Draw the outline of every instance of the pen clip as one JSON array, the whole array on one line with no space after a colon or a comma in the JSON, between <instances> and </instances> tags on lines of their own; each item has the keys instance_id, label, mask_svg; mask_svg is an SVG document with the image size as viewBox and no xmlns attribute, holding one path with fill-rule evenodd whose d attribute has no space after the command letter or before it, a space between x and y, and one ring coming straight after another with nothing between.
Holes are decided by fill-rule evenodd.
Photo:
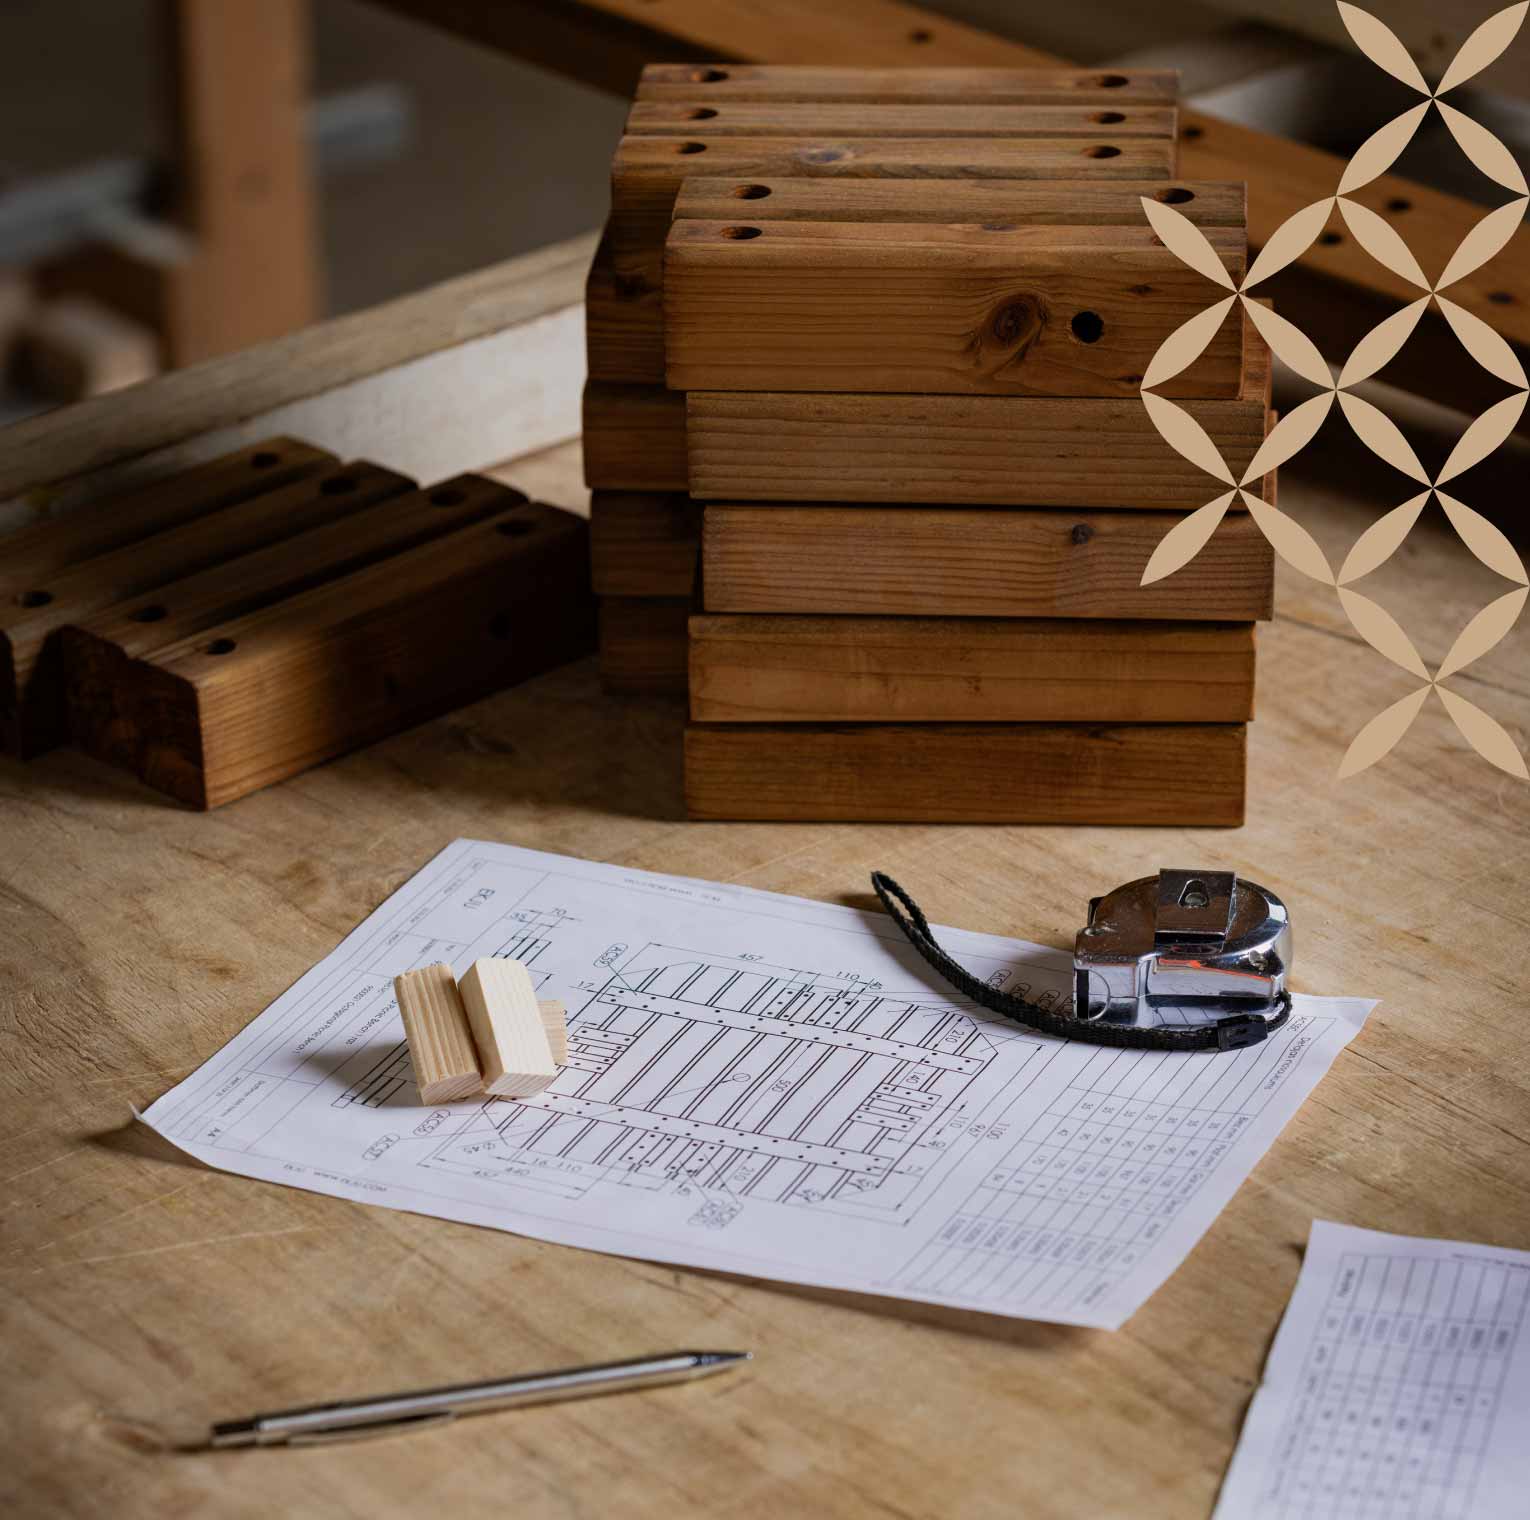
<instances>
[{"instance_id":1,"label":"pen clip","mask_svg":"<svg viewBox=\"0 0 1530 1520\"><path fill-rule=\"evenodd\" d=\"M292 1446L311 1446L370 1439L397 1433L402 1433L447 1423L455 1418L455 1410L443 1410L339 1427L292 1434L286 1438L285 1444Z\"/></svg>"}]
</instances>

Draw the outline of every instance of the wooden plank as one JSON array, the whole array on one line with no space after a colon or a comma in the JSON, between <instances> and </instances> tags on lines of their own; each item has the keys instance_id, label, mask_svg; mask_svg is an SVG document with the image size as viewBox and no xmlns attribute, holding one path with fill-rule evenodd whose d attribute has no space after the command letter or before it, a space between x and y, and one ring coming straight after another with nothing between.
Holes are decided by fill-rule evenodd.
<instances>
[{"instance_id":1,"label":"wooden plank","mask_svg":"<svg viewBox=\"0 0 1530 1520\"><path fill-rule=\"evenodd\" d=\"M583 520L554 508L524 505L158 651L129 667L129 710L146 716L138 742L122 748L135 757L134 772L147 784L197 808L214 808L336 755L580 656L593 647L593 606L588 589L588 534Z\"/></svg>"},{"instance_id":2,"label":"wooden plank","mask_svg":"<svg viewBox=\"0 0 1530 1520\"><path fill-rule=\"evenodd\" d=\"M905 617L722 616L699 614L689 620L690 718L700 722L1245 722L1253 716L1255 645L1251 623Z\"/></svg>"},{"instance_id":3,"label":"wooden plank","mask_svg":"<svg viewBox=\"0 0 1530 1520\"><path fill-rule=\"evenodd\" d=\"M700 550L701 507L684 494L595 491L590 502L592 584L596 595L604 597L688 597L695 582Z\"/></svg>"},{"instance_id":4,"label":"wooden plank","mask_svg":"<svg viewBox=\"0 0 1530 1520\"><path fill-rule=\"evenodd\" d=\"M718 220L774 221L1000 223L1026 227L1145 226L1141 197L1148 196L1169 205L1200 228L1246 228L1246 187L1242 182L1078 179L1068 180L880 179L828 180L788 175L747 179L706 174L687 178L678 189L673 216Z\"/></svg>"},{"instance_id":5,"label":"wooden plank","mask_svg":"<svg viewBox=\"0 0 1530 1520\"><path fill-rule=\"evenodd\" d=\"M1142 374L1166 338L1216 299L1216 286L1164 248L1150 228L748 221L747 209L732 221L675 219L665 248L663 322L667 385L684 391L847 392L1138 398ZM1237 397L1242 386L1245 318L1234 306L1198 360L1159 390L1172 396ZM1242 277L1247 246L1239 229L1211 228L1203 234L1236 280Z\"/></svg>"},{"instance_id":6,"label":"wooden plank","mask_svg":"<svg viewBox=\"0 0 1530 1520\"><path fill-rule=\"evenodd\" d=\"M988 505L1194 509L1221 493L1218 482L1170 448L1153 425L1140 398L1052 398L1023 396L833 395L692 391L685 397L688 473L692 495L710 499L963 503ZM1235 477L1246 468L1265 435L1270 393L1269 349L1249 335L1244 393L1237 399L1189 400L1182 404L1212 438Z\"/></svg>"},{"instance_id":7,"label":"wooden plank","mask_svg":"<svg viewBox=\"0 0 1530 1520\"><path fill-rule=\"evenodd\" d=\"M706 612L779 613L932 617L1172 619L1222 621L1269 619L1273 610L1273 552L1249 514L1227 514L1195 559L1175 574L1143 587L1140 577L1156 545L1177 519L1168 513L892 507L774 506L708 505L703 527L703 581Z\"/></svg>"},{"instance_id":8,"label":"wooden plank","mask_svg":"<svg viewBox=\"0 0 1530 1520\"><path fill-rule=\"evenodd\" d=\"M585 288L585 341L587 374L590 381L624 384L664 384L663 242L654 241L619 258L609 226L596 249Z\"/></svg>"},{"instance_id":9,"label":"wooden plank","mask_svg":"<svg viewBox=\"0 0 1530 1520\"><path fill-rule=\"evenodd\" d=\"M753 180L789 175L829 179L954 178L1009 180L1168 180L1176 174L1174 145L1157 139L1126 139L1114 144L1103 129L1099 140L971 138L712 137L702 131L688 137L626 136L619 143L612 165L612 231L619 249L648 246L665 235L679 187L693 173Z\"/></svg>"},{"instance_id":10,"label":"wooden plank","mask_svg":"<svg viewBox=\"0 0 1530 1520\"><path fill-rule=\"evenodd\" d=\"M129 597L137 597L318 523L350 515L373 502L412 489L414 482L395 472L360 462L334 468L181 523L151 536L61 570L50 578L46 603L0 608L0 710L4 710L6 747L14 754L28 759L52 747L65 738L63 630Z\"/></svg>"},{"instance_id":11,"label":"wooden plank","mask_svg":"<svg viewBox=\"0 0 1530 1520\"><path fill-rule=\"evenodd\" d=\"M23 526L44 507L55 514L167 476L277 433L291 433L351 458L374 453L427 480L488 465L577 435L583 287L596 237L591 233L251 349L170 373L121 394L23 421L0 433L0 526ZM401 432L397 419L406 409L413 426Z\"/></svg>"},{"instance_id":12,"label":"wooden plank","mask_svg":"<svg viewBox=\"0 0 1530 1520\"><path fill-rule=\"evenodd\" d=\"M50 518L0 538L0 604L31 592L48 594L44 578L72 564L102 554L217 509L287 485L338 463L331 453L291 438L268 438L199 466L56 519Z\"/></svg>"},{"instance_id":13,"label":"wooden plank","mask_svg":"<svg viewBox=\"0 0 1530 1520\"><path fill-rule=\"evenodd\" d=\"M875 138L903 137L1041 139L1083 138L1092 143L1116 143L1130 139L1155 139L1173 142L1178 132L1177 108L1173 105L1140 105L1123 108L1080 105L817 103L722 103L717 105L639 99L631 107L625 129L630 136L734 137Z\"/></svg>"},{"instance_id":14,"label":"wooden plank","mask_svg":"<svg viewBox=\"0 0 1530 1520\"><path fill-rule=\"evenodd\" d=\"M1126 105L1175 105L1179 94L1179 75L1173 69L1105 69L954 67L859 67L728 63L717 61L702 64L652 63L644 68L635 90L635 100L718 104L799 102L918 105L966 102L996 105L1052 106L1076 104L1116 108Z\"/></svg>"},{"instance_id":15,"label":"wooden plank","mask_svg":"<svg viewBox=\"0 0 1530 1520\"><path fill-rule=\"evenodd\" d=\"M524 503L523 494L482 477L465 475L423 491L406 492L408 482L397 479L395 495L375 496L366 507L154 589L148 597L121 602L60 632L66 716L71 740L86 752L131 771L139 768L138 751L152 731L153 716L132 707L138 687L129 675L130 661L149 659L159 650L174 647L227 623Z\"/></svg>"},{"instance_id":16,"label":"wooden plank","mask_svg":"<svg viewBox=\"0 0 1530 1520\"><path fill-rule=\"evenodd\" d=\"M308 0L172 0L175 48L178 213L196 239L196 253L180 298L174 361L185 365L294 331L315 320L320 304L315 190L306 139Z\"/></svg>"},{"instance_id":17,"label":"wooden plank","mask_svg":"<svg viewBox=\"0 0 1530 1520\"><path fill-rule=\"evenodd\" d=\"M591 489L648 492L685 492L688 488L686 437L686 396L657 385L621 385L592 381L585 385L583 400L583 449L585 482Z\"/></svg>"},{"instance_id":18,"label":"wooden plank","mask_svg":"<svg viewBox=\"0 0 1530 1520\"><path fill-rule=\"evenodd\" d=\"M1040 724L687 725L685 740L685 795L687 815L694 820L913 822L936 823L1043 823L1233 827L1244 820L1246 729L1243 725L1160 724L1100 727Z\"/></svg>"},{"instance_id":19,"label":"wooden plank","mask_svg":"<svg viewBox=\"0 0 1530 1520\"><path fill-rule=\"evenodd\" d=\"M610 695L685 695L687 678L687 620L694 604L689 594L680 597L658 598L602 597L599 607L599 662L601 685Z\"/></svg>"}]
</instances>

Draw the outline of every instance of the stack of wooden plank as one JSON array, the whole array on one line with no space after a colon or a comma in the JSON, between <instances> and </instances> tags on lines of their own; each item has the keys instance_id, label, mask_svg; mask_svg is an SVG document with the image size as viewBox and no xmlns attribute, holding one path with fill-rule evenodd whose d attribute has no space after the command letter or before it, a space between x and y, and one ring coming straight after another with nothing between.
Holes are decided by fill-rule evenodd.
<instances>
[{"instance_id":1,"label":"stack of wooden plank","mask_svg":"<svg viewBox=\"0 0 1530 1520\"><path fill-rule=\"evenodd\" d=\"M633 690L688 684L687 803L693 817L1236 824L1242 819L1246 723L1252 713L1255 620L1271 615L1274 558L1246 512L1231 512L1191 566L1146 588L1138 583L1151 552L1177 518L1217 493L1214 480L1163 442L1139 398L1141 376L1164 338L1224 293L1161 246L1140 205L1151 196L1194 221L1235 279L1247 264L1244 186L1176 180L1176 77L1163 73L946 69L865 70L712 64L647 68L613 166L613 211L589 280L585 451L607 683ZM1196 362L1161 388L1200 421L1236 475L1248 464L1270 425L1270 354L1236 308Z\"/></svg>"},{"instance_id":2,"label":"stack of wooden plank","mask_svg":"<svg viewBox=\"0 0 1530 1520\"><path fill-rule=\"evenodd\" d=\"M583 654L594 644L585 522L481 476L463 475L425 490L394 471L361 461L348 462L292 439L276 437L8 537L0 561L0 715L9 752L27 759L68 741L196 807L216 806L342 752Z\"/></svg>"}]
</instances>

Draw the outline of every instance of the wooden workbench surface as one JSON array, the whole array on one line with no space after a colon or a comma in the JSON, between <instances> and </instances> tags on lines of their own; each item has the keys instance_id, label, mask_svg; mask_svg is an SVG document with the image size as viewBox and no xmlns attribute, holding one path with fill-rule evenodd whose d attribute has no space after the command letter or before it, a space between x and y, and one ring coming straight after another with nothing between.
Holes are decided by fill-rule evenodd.
<instances>
[{"instance_id":1,"label":"wooden workbench surface","mask_svg":"<svg viewBox=\"0 0 1530 1520\"><path fill-rule=\"evenodd\" d=\"M1364 721L1418 684L1358 641L1325 588L1286 576L1275 622L1261 629L1259 715L1251 739L1249 825L1237 831L688 824L680 821L679 708L600 697L592 661L568 668L213 813L194 816L75 754L0 766L0 1345L0 1510L20 1515L695 1516L1206 1516L1293 1281L1312 1218L1530 1248L1530 1067L1525 1060L1530 790L1469 753L1436 701L1386 762L1348 783L1333 780L1345 744ZM1272 887L1293 906L1300 990L1377 995L1382 1005L1180 1270L1120 1333L1088 1332L621 1260L226 1176L191 1162L134 1121L131 1114L187 1075L446 843L459 834L833 900L865 903L868 871L884 867L912 889L935 920L1068 945L1090 895L1168 863L1233 867ZM208 1422L291 1403L470 1379L684 1345L753 1348L749 1371L685 1388L471 1420L446 1430L327 1449L190 1455L162 1449ZM1471 614L1504 588L1466 557L1434 508L1405 553L1365 587L1402 619L1432 669ZM1290 471L1281 498L1338 560L1397 482L1373 459L1312 449L1330 486ZM1525 743L1530 726L1530 666L1522 630L1453 683ZM508 477L553 498L577 495L571 445L507 469Z\"/></svg>"}]
</instances>

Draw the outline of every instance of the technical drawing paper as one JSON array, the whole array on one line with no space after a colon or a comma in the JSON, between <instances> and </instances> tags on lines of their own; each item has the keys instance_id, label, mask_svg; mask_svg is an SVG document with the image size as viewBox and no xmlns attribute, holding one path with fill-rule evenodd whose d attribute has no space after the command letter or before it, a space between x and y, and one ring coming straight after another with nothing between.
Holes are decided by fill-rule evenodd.
<instances>
[{"instance_id":1,"label":"technical drawing paper","mask_svg":"<svg viewBox=\"0 0 1530 1520\"><path fill-rule=\"evenodd\" d=\"M1304 1262L1223 1487L1214 1520L1288 1520L1344 1515L1363 1520L1518 1520L1530 1506L1530 1252L1393 1235L1319 1221L1313 1225Z\"/></svg>"},{"instance_id":2,"label":"technical drawing paper","mask_svg":"<svg viewBox=\"0 0 1530 1520\"><path fill-rule=\"evenodd\" d=\"M979 1009L936 980L889 919L840 906L460 839L448 847L211 1060L147 1111L145 1121L181 1148L222 1169L344 1197L653 1260L1089 1326L1116 1328L1172 1273L1364 1019L1368 1001L1298 996L1289 1024L1266 1042L1235 1053L1129 1053L1034 1036ZM562 998L569 1012L570 1060L551 1089L526 1102L472 1100L428 1110L419 1107L391 985L396 972L443 959L460 972L491 953L526 961L542 998ZM1024 942L942 928L953 954L996 986L1062 1005L1069 996L1070 956Z\"/></svg>"}]
</instances>

